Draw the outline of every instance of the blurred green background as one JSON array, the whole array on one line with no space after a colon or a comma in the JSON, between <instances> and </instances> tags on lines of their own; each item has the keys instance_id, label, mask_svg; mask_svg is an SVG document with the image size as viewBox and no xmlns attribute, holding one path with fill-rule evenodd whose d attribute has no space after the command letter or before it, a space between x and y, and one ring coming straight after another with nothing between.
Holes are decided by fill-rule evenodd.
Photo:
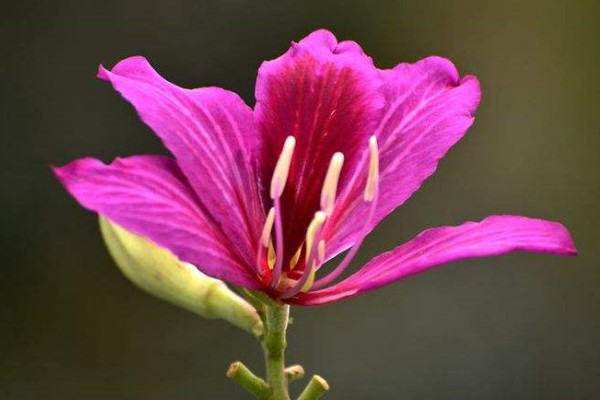
<instances>
[{"instance_id":1,"label":"blurred green background","mask_svg":"<svg viewBox=\"0 0 600 400\"><path fill-rule=\"evenodd\" d=\"M475 73L482 82L483 98L474 127L442 163L434 177L370 236L356 265L430 227L458 223L496 213L513 213L562 221L571 231L581 254L576 260L529 254L460 262L410 279L362 297L319 308L293 310L294 324L290 330L288 360L324 375L333 387L328 399L594 399L600 394L600 277L599 262L600 142L599 115L600 9L598 1L240 1L77 1L6 2L1 11L1 198L0 229L3 263L0 284L0 399L237 399L246 395L224 376L229 363L239 358L258 371L262 368L260 348L251 338L223 322L207 321L158 301L133 287L114 267L100 239L95 216L75 205L47 168L90 154L108 161L115 156L163 152L158 141L110 86L94 78L98 63L110 66L128 55L143 54L170 80L186 87L216 85L238 92L252 105L254 79L260 62L280 55L294 41L318 27L329 27L340 39L356 39L382 68L434 54L451 58L463 73Z\"/></svg>"}]
</instances>

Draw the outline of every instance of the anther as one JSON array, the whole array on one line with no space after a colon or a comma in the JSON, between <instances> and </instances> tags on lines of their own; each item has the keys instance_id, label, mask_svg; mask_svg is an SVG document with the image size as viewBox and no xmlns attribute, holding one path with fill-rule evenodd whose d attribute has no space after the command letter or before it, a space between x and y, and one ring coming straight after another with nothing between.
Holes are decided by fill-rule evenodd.
<instances>
[{"instance_id":1,"label":"anther","mask_svg":"<svg viewBox=\"0 0 600 400\"><path fill-rule=\"evenodd\" d=\"M369 140L369 153L370 155L368 176L364 194L364 200L367 202L371 202L375 196L377 189L379 178L379 160L378 147L377 140L375 136L371 136Z\"/></svg>"},{"instance_id":2,"label":"anther","mask_svg":"<svg viewBox=\"0 0 600 400\"><path fill-rule=\"evenodd\" d=\"M266 248L269 246L274 219L275 213L275 209L272 207L269 211L262 231L261 240L262 245Z\"/></svg>"},{"instance_id":3,"label":"anther","mask_svg":"<svg viewBox=\"0 0 600 400\"><path fill-rule=\"evenodd\" d=\"M296 142L295 138L292 136L288 136L285 141L283 148L274 170L271 182L270 191L271 200L281 196L285 187L287 181L293 154Z\"/></svg>"},{"instance_id":4,"label":"anther","mask_svg":"<svg viewBox=\"0 0 600 400\"><path fill-rule=\"evenodd\" d=\"M269 269L273 269L274 266L276 261L276 255L272 240L269 240L268 244L267 259L267 264L269 268Z\"/></svg>"},{"instance_id":5,"label":"anther","mask_svg":"<svg viewBox=\"0 0 600 400\"><path fill-rule=\"evenodd\" d=\"M318 211L309 225L306 234L306 261L308 262L310 258L313 248L313 243L318 230L320 229L326 218L326 214L322 211Z\"/></svg>"},{"instance_id":6,"label":"anther","mask_svg":"<svg viewBox=\"0 0 600 400\"><path fill-rule=\"evenodd\" d=\"M299 260L302 250L302 245L301 245L293 256L290 261L290 270L294 269L294 268Z\"/></svg>"},{"instance_id":7,"label":"anther","mask_svg":"<svg viewBox=\"0 0 600 400\"><path fill-rule=\"evenodd\" d=\"M336 152L332 157L326 174L321 193L320 203L321 205L321 210L325 212L329 216L331 215L336 197L338 183L341 171L344 161L344 155L340 152Z\"/></svg>"},{"instance_id":8,"label":"anther","mask_svg":"<svg viewBox=\"0 0 600 400\"><path fill-rule=\"evenodd\" d=\"M325 255L325 240L320 240L318 246L317 259L319 264L320 264L324 261Z\"/></svg>"}]
</instances>

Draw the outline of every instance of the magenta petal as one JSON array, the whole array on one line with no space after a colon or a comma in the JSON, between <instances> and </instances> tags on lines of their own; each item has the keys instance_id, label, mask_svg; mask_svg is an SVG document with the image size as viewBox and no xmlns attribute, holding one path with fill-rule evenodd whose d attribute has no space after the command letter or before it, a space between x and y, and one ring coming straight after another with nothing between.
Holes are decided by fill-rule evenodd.
<instances>
[{"instance_id":1,"label":"magenta petal","mask_svg":"<svg viewBox=\"0 0 600 400\"><path fill-rule=\"evenodd\" d=\"M152 128L173 154L197 195L205 210L231 241L233 248L248 265L254 262L255 247L264 217L264 213L258 190L256 163L258 147L258 141L252 111L236 94L217 88L183 89L163 79L143 57L131 57L120 62L110 71L100 67L99 77L110 81L115 88L134 105L142 120Z\"/></svg>"},{"instance_id":2,"label":"magenta petal","mask_svg":"<svg viewBox=\"0 0 600 400\"><path fill-rule=\"evenodd\" d=\"M473 115L480 101L480 88L476 77L468 76L461 79L454 65L448 60L438 57L430 57L413 64L400 64L393 69L380 71L386 102L383 118L376 131L380 152L380 190L379 205L371 225L374 226L394 209L408 199L435 170L439 161L456 142L460 140L474 120ZM326 234L329 240L330 257L352 244L361 228L355 221L363 221L369 206L362 201L361 195L366 179L366 168L358 170L353 183L343 195L340 201L343 205L332 218Z\"/></svg>"},{"instance_id":3,"label":"magenta petal","mask_svg":"<svg viewBox=\"0 0 600 400\"><path fill-rule=\"evenodd\" d=\"M517 216L491 216L480 222L470 222L454 227L443 227L426 230L410 241L388 252L374 258L356 273L340 283L325 289L303 294L292 300L297 304L308 305L324 304L366 292L453 261L477 257L494 256L514 251L543 252L566 256L576 254L576 249L566 228L559 223Z\"/></svg>"},{"instance_id":4,"label":"magenta petal","mask_svg":"<svg viewBox=\"0 0 600 400\"><path fill-rule=\"evenodd\" d=\"M148 238L157 244L170 250L182 260L193 264L208 275L250 288L261 288L256 278L243 267L240 260L229 249L227 240L214 225L209 222L196 203L196 197L174 160L159 156L135 156L116 160L111 165L106 165L96 159L88 158L77 160L63 167L53 169L57 177L82 206L103 215L133 232Z\"/></svg>"},{"instance_id":5,"label":"magenta petal","mask_svg":"<svg viewBox=\"0 0 600 400\"><path fill-rule=\"evenodd\" d=\"M256 103L255 113L262 140L261 154L262 162L261 174L264 185L264 198L268 198L267 192L273 171L286 137L291 135L296 138L296 146L286 190L282 197L283 223L286 233L286 253L288 258L294 253L303 240L306 229L315 211L319 210L319 197L323 181L332 155L339 151L345 154L345 163L340 180L340 188L344 187L377 124L380 120L383 103L380 77L370 58L365 55L359 45L353 42L338 42L331 32L319 29L297 43L293 43L289 51L277 59L263 63L259 70L256 87Z\"/></svg>"}]
</instances>

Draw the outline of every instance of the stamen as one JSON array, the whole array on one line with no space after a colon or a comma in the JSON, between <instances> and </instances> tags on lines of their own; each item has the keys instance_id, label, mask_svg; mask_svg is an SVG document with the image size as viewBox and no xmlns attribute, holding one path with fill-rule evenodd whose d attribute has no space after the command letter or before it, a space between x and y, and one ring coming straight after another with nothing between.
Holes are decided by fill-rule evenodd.
<instances>
[{"instance_id":1,"label":"stamen","mask_svg":"<svg viewBox=\"0 0 600 400\"><path fill-rule=\"evenodd\" d=\"M275 213L275 209L272 207L269 211L262 231L261 240L262 245L266 248L269 246L274 219Z\"/></svg>"},{"instance_id":2,"label":"stamen","mask_svg":"<svg viewBox=\"0 0 600 400\"><path fill-rule=\"evenodd\" d=\"M318 245L318 249L317 258L319 264L320 264L324 261L325 255L325 240L320 240Z\"/></svg>"},{"instance_id":3,"label":"stamen","mask_svg":"<svg viewBox=\"0 0 600 400\"><path fill-rule=\"evenodd\" d=\"M317 251L317 246L313 244L319 240L323 224L325 220L326 216L324 212L318 211L309 225L306 235L306 239L307 259L304 271L301 277L292 288L289 289L280 296L284 299L291 297L301 291L305 291L309 290L315 277L316 265L315 259Z\"/></svg>"},{"instance_id":4,"label":"stamen","mask_svg":"<svg viewBox=\"0 0 600 400\"><path fill-rule=\"evenodd\" d=\"M270 192L270 196L274 203L275 215L274 219L275 225L276 247L276 262L273 271L271 283L271 287L277 287L281 275L284 253L282 216L280 198L284 190L288 177L292 158L296 142L294 136L288 136L285 141L283 148L274 170L271 182Z\"/></svg>"},{"instance_id":5,"label":"stamen","mask_svg":"<svg viewBox=\"0 0 600 400\"><path fill-rule=\"evenodd\" d=\"M281 153L274 170L271 182L270 191L270 197L273 199L280 197L285 187L287 181L292 158L296 142L295 138L289 135L286 139Z\"/></svg>"},{"instance_id":6,"label":"stamen","mask_svg":"<svg viewBox=\"0 0 600 400\"><path fill-rule=\"evenodd\" d=\"M364 197L364 201L369 202L373 201L378 184L379 178L379 160L378 147L377 140L375 136L371 136L369 140L369 151L370 153L369 170L367 181L365 188Z\"/></svg>"},{"instance_id":7,"label":"stamen","mask_svg":"<svg viewBox=\"0 0 600 400\"><path fill-rule=\"evenodd\" d=\"M290 261L290 270L293 270L295 266L296 266L301 254L302 250L302 245L301 245Z\"/></svg>"},{"instance_id":8,"label":"stamen","mask_svg":"<svg viewBox=\"0 0 600 400\"><path fill-rule=\"evenodd\" d=\"M379 161L376 136L372 136L369 141L369 150L370 154L369 173L365 190L364 197L365 202L369 202L370 206L367 217L360 234L359 238L348 252L340 264L330 273L313 284L312 289L320 289L334 280L341 275L349 265L358 251L370 229L371 225L377 205L379 190L378 186L379 172Z\"/></svg>"},{"instance_id":9,"label":"stamen","mask_svg":"<svg viewBox=\"0 0 600 400\"><path fill-rule=\"evenodd\" d=\"M325 212L329 216L331 215L336 197L338 183L341 171L344 161L344 155L340 152L336 152L331 159L322 188L320 202L321 206L321 210Z\"/></svg>"}]
</instances>

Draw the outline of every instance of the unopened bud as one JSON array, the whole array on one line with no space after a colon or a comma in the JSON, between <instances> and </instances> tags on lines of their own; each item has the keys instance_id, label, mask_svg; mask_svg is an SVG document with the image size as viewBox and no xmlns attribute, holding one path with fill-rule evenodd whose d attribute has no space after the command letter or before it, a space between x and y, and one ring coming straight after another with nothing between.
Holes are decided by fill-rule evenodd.
<instances>
[{"instance_id":1,"label":"unopened bud","mask_svg":"<svg viewBox=\"0 0 600 400\"><path fill-rule=\"evenodd\" d=\"M100 226L103 237L109 251L117 265L129 280L145 291L163 300L193 312L203 317L212 319L221 318L257 336L263 335L263 326L259 316L253 306L229 289L225 283L201 273L195 266L181 261L168 250L157 245L145 238L132 233L105 218L100 217Z\"/></svg>"}]
</instances>

